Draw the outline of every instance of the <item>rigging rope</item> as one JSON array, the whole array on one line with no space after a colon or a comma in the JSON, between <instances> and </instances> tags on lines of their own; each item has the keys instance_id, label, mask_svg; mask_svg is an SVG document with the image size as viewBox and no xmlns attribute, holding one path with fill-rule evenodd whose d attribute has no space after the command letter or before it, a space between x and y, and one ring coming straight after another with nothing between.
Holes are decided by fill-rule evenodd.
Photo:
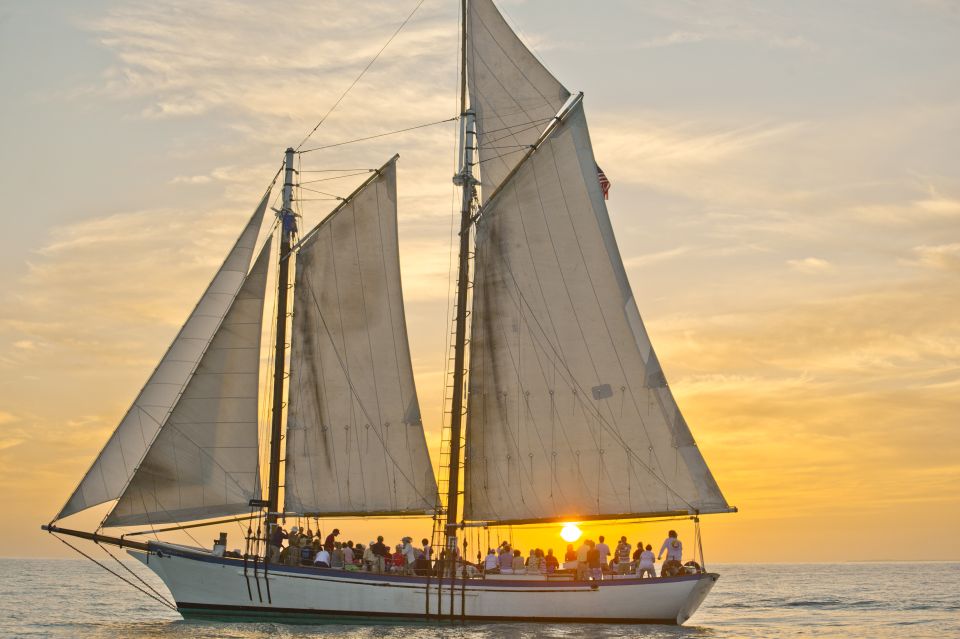
<instances>
[{"instance_id":1,"label":"rigging rope","mask_svg":"<svg viewBox=\"0 0 960 639\"><path fill-rule=\"evenodd\" d=\"M446 119L387 132L350 140L320 146L309 149L298 151L300 155L312 152L350 144L379 138L406 132L438 125L455 121L459 119L457 115Z\"/></svg>"},{"instance_id":2,"label":"rigging rope","mask_svg":"<svg viewBox=\"0 0 960 639\"><path fill-rule=\"evenodd\" d=\"M108 549L98 542L94 543L110 557L145 586L152 592L159 597L163 598L163 595L136 573L109 551Z\"/></svg>"},{"instance_id":3,"label":"rigging rope","mask_svg":"<svg viewBox=\"0 0 960 639\"><path fill-rule=\"evenodd\" d=\"M353 88L372 66L383 52L386 49L419 9L425 0L420 0L416 5L376 54L324 115L317 124L295 149L299 151L302 147L313 135Z\"/></svg>"},{"instance_id":4,"label":"rigging rope","mask_svg":"<svg viewBox=\"0 0 960 639\"><path fill-rule=\"evenodd\" d=\"M169 608L177 612L176 606L172 604L164 598L154 595L131 581L122 575L112 570L107 566L82 551L59 536L52 532L54 537L79 554L139 591Z\"/></svg>"}]
</instances>

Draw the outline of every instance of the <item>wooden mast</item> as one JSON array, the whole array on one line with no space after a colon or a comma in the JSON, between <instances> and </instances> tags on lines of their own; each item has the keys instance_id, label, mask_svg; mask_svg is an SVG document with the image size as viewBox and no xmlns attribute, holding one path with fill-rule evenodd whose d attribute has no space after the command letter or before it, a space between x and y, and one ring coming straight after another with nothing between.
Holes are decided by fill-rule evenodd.
<instances>
[{"instance_id":1,"label":"wooden mast","mask_svg":"<svg viewBox=\"0 0 960 639\"><path fill-rule=\"evenodd\" d=\"M462 199L456 303L453 384L451 403L450 448L447 502L446 535L446 545L450 558L456 546L456 531L459 506L462 420L464 413L464 398L467 302L468 303L470 230L472 222L472 204L474 188L477 183L472 174L474 143L474 113L467 109L466 60L467 32L467 0L461 0L462 21L461 46L461 102L460 170L454 178L454 183L462 189Z\"/></svg>"},{"instance_id":2,"label":"wooden mast","mask_svg":"<svg viewBox=\"0 0 960 639\"><path fill-rule=\"evenodd\" d=\"M291 251L291 237L295 229L295 220L292 206L293 166L294 149L288 148L285 154L285 175L282 193L282 207L279 213L281 239L279 253L277 301L276 334L272 410L272 419L269 456L267 532L268 538L278 518L279 506L280 458L281 452L284 397L284 384L286 364L286 333L288 314L289 266Z\"/></svg>"}]
</instances>

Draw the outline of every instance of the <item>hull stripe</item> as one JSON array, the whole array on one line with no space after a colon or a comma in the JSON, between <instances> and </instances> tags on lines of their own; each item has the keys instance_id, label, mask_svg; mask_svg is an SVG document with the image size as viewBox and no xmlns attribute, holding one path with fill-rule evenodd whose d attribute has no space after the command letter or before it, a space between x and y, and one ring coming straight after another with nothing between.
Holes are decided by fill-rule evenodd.
<instances>
[{"instance_id":1,"label":"hull stripe","mask_svg":"<svg viewBox=\"0 0 960 639\"><path fill-rule=\"evenodd\" d=\"M185 618L225 620L230 619L256 618L280 620L286 623L299 623L306 624L327 621L348 622L352 621L365 622L374 621L391 622L423 623L427 621L449 621L452 617L446 613L438 618L434 613L427 619L424 613L390 613L366 612L361 613L349 611L249 606L239 606L212 604L198 604L186 602L177 602L178 609ZM521 617L464 615L454 614L453 619L464 619L470 621L527 623L540 622L587 624L658 624L677 625L676 619L596 618L582 618L527 616Z\"/></svg>"}]
</instances>

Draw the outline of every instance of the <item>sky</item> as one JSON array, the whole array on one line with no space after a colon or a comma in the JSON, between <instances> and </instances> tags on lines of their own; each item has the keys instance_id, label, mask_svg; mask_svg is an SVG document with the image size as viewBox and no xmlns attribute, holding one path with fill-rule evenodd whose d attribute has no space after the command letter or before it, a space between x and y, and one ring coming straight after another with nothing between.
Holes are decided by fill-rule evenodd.
<instances>
[{"instance_id":1,"label":"sky","mask_svg":"<svg viewBox=\"0 0 960 639\"><path fill-rule=\"evenodd\" d=\"M499 5L521 36L568 89L582 90L596 156L612 184L609 211L637 302L670 384L713 474L738 514L703 518L704 543L709 561L960 560L960 159L960 4L945 0L769 2L503 0ZM65 556L68 551L39 529L63 504L172 339L278 168L285 148L299 143L415 6L415 1L225 2L112 0L0 2L0 230L0 506L0 555ZM453 217L453 123L303 155L303 169L374 168L397 152L402 270L414 369L429 441L435 450L440 427ZM457 113L457 3L453 0L428 0L306 145L329 144L449 118ZM425 522L351 522L341 525L354 537L428 532ZM660 540L669 524L584 525L585 533ZM560 547L559 526L509 532L522 544ZM307 227L335 204L319 199L302 204ZM345 196L356 183L331 181L330 192ZM77 517L77 526L96 521L101 512Z\"/></svg>"}]
</instances>

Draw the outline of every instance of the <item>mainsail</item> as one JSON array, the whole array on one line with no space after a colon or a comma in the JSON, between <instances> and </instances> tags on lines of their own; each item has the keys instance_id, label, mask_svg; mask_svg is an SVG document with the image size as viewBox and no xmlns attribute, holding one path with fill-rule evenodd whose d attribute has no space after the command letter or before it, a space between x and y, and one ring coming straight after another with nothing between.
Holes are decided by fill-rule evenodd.
<instances>
[{"instance_id":1,"label":"mainsail","mask_svg":"<svg viewBox=\"0 0 960 639\"><path fill-rule=\"evenodd\" d=\"M516 171L503 176L508 163L485 160L481 143L481 179L486 197L477 228L470 357L469 406L465 456L464 519L513 523L558 519L616 518L661 514L725 512L729 510L669 390L634 301L604 203L581 99L571 102L529 156L518 155ZM543 95L543 76L520 73L514 84L494 89L494 94ZM489 112L490 97L482 92L481 79L471 82L471 104L479 114ZM487 68L468 57L468 73L484 78ZM474 17L489 1L472 2ZM516 50L508 58L532 60ZM476 35L480 26L472 24L469 32Z\"/></svg>"},{"instance_id":2,"label":"mainsail","mask_svg":"<svg viewBox=\"0 0 960 639\"><path fill-rule=\"evenodd\" d=\"M170 413L182 390L187 383L245 281L269 197L268 190L235 244L182 328L95 461L55 519L59 519L121 496Z\"/></svg>"},{"instance_id":3,"label":"mainsail","mask_svg":"<svg viewBox=\"0 0 960 639\"><path fill-rule=\"evenodd\" d=\"M272 241L268 240L172 411L123 494L105 522L106 527L177 522L249 512L249 501L260 496L258 468L258 401L260 350L265 293Z\"/></svg>"},{"instance_id":4,"label":"mainsail","mask_svg":"<svg viewBox=\"0 0 960 639\"><path fill-rule=\"evenodd\" d=\"M402 299L397 234L396 156L301 241L297 255L286 456L286 511L315 514L397 514L434 512L437 488L426 445L412 371Z\"/></svg>"},{"instance_id":5,"label":"mainsail","mask_svg":"<svg viewBox=\"0 0 960 639\"><path fill-rule=\"evenodd\" d=\"M476 115L478 148L484 199L496 189L546 128L570 96L569 91L555 79L518 38L491 0L471 0L467 21L467 58L470 105Z\"/></svg>"}]
</instances>

